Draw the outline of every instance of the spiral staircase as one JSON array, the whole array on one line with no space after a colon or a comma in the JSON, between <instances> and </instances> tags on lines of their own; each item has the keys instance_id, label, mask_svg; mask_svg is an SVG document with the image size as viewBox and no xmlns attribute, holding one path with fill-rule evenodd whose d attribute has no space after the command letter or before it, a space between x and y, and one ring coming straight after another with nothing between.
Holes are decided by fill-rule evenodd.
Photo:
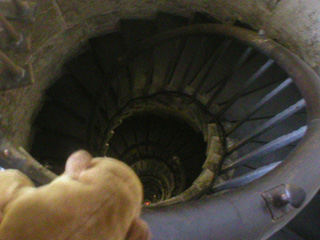
<instances>
[{"instance_id":1,"label":"spiral staircase","mask_svg":"<svg viewBox=\"0 0 320 240\"><path fill-rule=\"evenodd\" d=\"M48 169L59 175L63 170L65 160L71 153L79 149L86 149L95 156L108 156L120 159L130 165L140 178L145 188L145 218L149 223L156 239L237 239L223 230L214 237L213 233L208 234L211 224L220 229L232 219L237 221L232 209L236 208L233 201L241 201L240 197L227 197L235 192L258 183L261 177L270 176L274 170L286 166L296 151L309 151L299 142L305 135L312 119L306 109L311 99L305 99L305 89L289 62L270 52L277 43L270 43L263 31L255 33L246 25L236 21L233 25L224 25L204 14L196 13L190 18L159 12L153 19L121 19L118 31L91 38L85 50L65 64L62 76L47 88L41 108L33 122L33 136L30 154L47 168L33 162L38 173L30 172L34 179L40 176L55 177ZM265 188L265 192L259 192L260 199L266 206L264 213L273 223L270 231L280 230L276 222L286 218L293 212L299 210L306 200L306 190L297 184L289 184L291 176L287 176L289 182ZM3 89L23 86L30 83L31 71L16 66L4 54L1 58L11 79L18 79L15 86L9 85L14 81L6 81ZM201 218L205 211L213 213L220 208L230 208L224 216L218 215L218 219ZM225 203L210 203L213 198L227 199ZM240 239L255 239L259 234L252 233ZM291 228L291 238L286 235L286 239L300 239ZM279 192L290 199L274 198ZM30 158L26 152L19 153L21 158ZM279 170L274 176L280 175Z\"/></svg>"}]
</instances>

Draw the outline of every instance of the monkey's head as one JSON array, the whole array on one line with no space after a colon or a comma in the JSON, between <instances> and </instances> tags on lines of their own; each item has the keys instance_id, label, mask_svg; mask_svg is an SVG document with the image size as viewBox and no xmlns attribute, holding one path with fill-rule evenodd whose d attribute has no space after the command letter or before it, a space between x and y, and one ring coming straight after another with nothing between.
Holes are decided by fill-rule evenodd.
<instances>
[{"instance_id":1,"label":"monkey's head","mask_svg":"<svg viewBox=\"0 0 320 240\"><path fill-rule=\"evenodd\" d=\"M68 175L73 179L82 183L87 184L93 185L98 188L106 188L106 190L110 191L113 189L117 191L122 190L131 195L132 196L128 196L131 200L134 199L140 204L143 198L143 192L142 185L139 178L135 173L129 166L122 162L118 160L111 158L93 158L87 151L81 150L72 154L67 160L64 175Z\"/></svg>"},{"instance_id":2,"label":"monkey's head","mask_svg":"<svg viewBox=\"0 0 320 240\"><path fill-rule=\"evenodd\" d=\"M117 192L118 199L110 199L108 207L119 210L113 213L122 217L116 220L123 223L127 221L130 221L126 236L126 240L146 240L151 239L151 235L147 223L139 217L143 198L143 192L142 185L139 178L129 166L122 162L112 158L93 158L87 151L80 150L70 156L67 161L64 175L68 175L75 180L86 184L93 185L98 188L105 189L108 191L112 191ZM134 215L127 217L125 213L133 209L136 209L130 214ZM114 224L114 230L116 230L116 226ZM115 203L115 207L111 205Z\"/></svg>"}]
</instances>

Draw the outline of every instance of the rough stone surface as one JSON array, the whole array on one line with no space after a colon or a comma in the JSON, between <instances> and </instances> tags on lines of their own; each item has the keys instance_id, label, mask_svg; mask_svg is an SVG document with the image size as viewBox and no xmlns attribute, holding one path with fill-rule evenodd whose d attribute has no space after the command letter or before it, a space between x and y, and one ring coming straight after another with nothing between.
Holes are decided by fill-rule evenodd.
<instances>
[{"instance_id":1,"label":"rough stone surface","mask_svg":"<svg viewBox=\"0 0 320 240\"><path fill-rule=\"evenodd\" d=\"M275 39L299 55L314 68L320 65L320 1L316 0L235 0L231 1L219 0L200 0L196 1L182 0L145 0L141 1L129 0L115 0L111 1L97 0L43 0L39 2L35 24L25 24L17 22L12 22L20 29L31 34L33 41L32 54L31 58L26 57L25 53L12 53L8 54L20 64L30 61L34 64L36 83L32 86L0 93L0 113L3 117L2 121L7 129L9 138L16 144L26 146L30 135L30 128L34 112L39 108L43 92L50 83L59 76L63 62L75 54L80 47L85 45L87 38L112 31L117 27L118 18L149 17L155 16L157 10L165 11L175 14L191 17L193 12L197 11L207 13L224 22L232 22L239 20L250 25L257 30L264 29L267 36Z\"/></svg>"}]
</instances>

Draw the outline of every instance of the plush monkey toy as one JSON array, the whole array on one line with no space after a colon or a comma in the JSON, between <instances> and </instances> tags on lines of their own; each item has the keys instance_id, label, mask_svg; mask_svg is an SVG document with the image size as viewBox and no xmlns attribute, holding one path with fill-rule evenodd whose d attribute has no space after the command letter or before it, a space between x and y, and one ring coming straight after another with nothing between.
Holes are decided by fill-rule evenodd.
<instances>
[{"instance_id":1,"label":"plush monkey toy","mask_svg":"<svg viewBox=\"0 0 320 240\"><path fill-rule=\"evenodd\" d=\"M92 158L88 152L81 150L71 155L67 161L64 173L49 184L36 188L27 176L16 170L6 170L0 173L0 240L125 240L151 240L147 224L139 218L143 193L141 184L135 173L125 164L117 160L109 158Z\"/></svg>"}]
</instances>

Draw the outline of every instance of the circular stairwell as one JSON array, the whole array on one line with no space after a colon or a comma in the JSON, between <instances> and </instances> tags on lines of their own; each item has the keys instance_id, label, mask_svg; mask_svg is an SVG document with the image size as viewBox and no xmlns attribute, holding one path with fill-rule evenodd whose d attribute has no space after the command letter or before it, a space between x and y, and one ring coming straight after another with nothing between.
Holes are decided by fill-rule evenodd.
<instances>
[{"instance_id":1,"label":"circular stairwell","mask_svg":"<svg viewBox=\"0 0 320 240\"><path fill-rule=\"evenodd\" d=\"M66 157L77 149L86 149L96 156L108 156L118 158L130 165L140 177L145 187L145 212L143 216L149 223L156 239L246 239L257 239L269 235L280 228L293 217L307 200L303 198L297 209L287 205L279 210L272 205L271 190L294 185L298 192L307 192L309 200L315 193L316 186L305 186L297 174L299 155L316 160L313 156L301 152L305 143L297 144L309 128L316 128L318 112L311 103L317 96L308 93L310 87L304 87L302 77L319 80L303 63L280 46L264 37L262 33L255 33L238 27L221 25L215 20L199 14L190 19L159 12L157 18L149 20L135 19L123 19L119 31L91 39L87 50L67 63L63 76L48 88L43 105L34 122L34 134L31 154L44 165L48 166L56 173L62 173ZM306 139L312 138L315 130L310 130ZM235 225L241 228L234 232L230 231ZM291 170L291 175L284 176L280 174ZM261 224L259 231L250 231ZM309 108L307 122L306 104ZM318 85L313 83L315 91ZM256 222L252 215L256 213ZM261 210L262 203L266 206Z\"/></svg>"}]
</instances>

